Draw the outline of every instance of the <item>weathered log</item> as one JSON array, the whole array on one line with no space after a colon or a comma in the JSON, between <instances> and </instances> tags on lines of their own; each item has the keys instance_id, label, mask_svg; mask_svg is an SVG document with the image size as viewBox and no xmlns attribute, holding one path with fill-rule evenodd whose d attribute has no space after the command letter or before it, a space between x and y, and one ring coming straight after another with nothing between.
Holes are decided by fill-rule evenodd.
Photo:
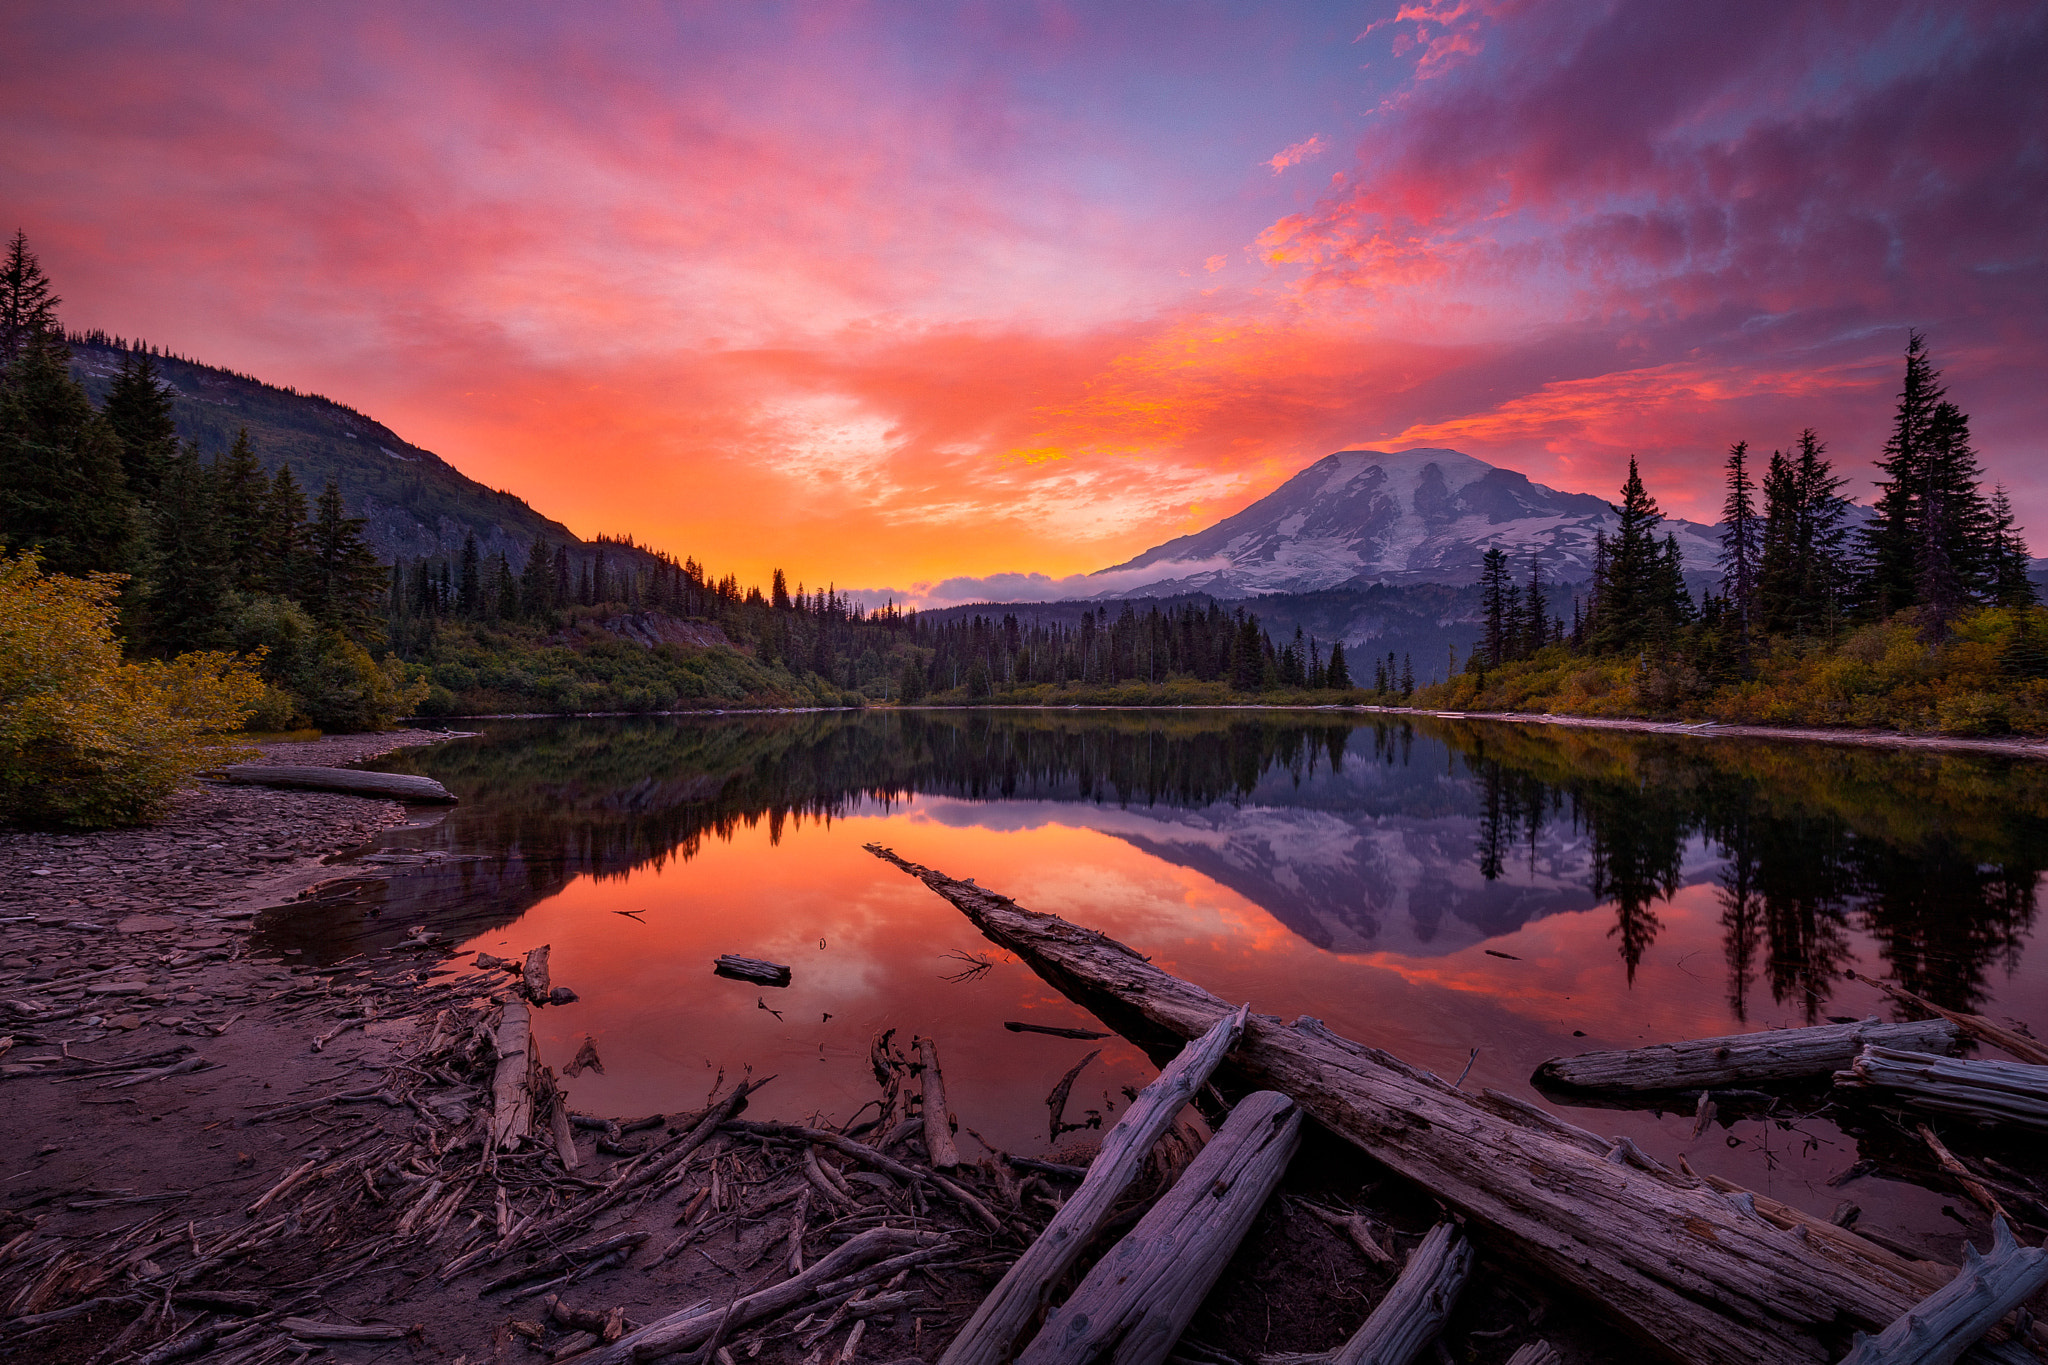
<instances>
[{"instance_id":1,"label":"weathered log","mask_svg":"<svg viewBox=\"0 0 2048 1365\"><path fill-rule=\"evenodd\" d=\"M1258 1091L1244 1098L1180 1179L1094 1267L1017 1358L1017 1365L1162 1365L1285 1171L1300 1141L1301 1109L1277 1091Z\"/></svg>"},{"instance_id":2,"label":"weathered log","mask_svg":"<svg viewBox=\"0 0 2048 1365\"><path fill-rule=\"evenodd\" d=\"M922 1113L927 1150L934 1167L940 1170L950 1170L960 1165L960 1157L952 1135L943 1082L938 1060L935 1041L929 1038L920 1038L917 1044L921 1061Z\"/></svg>"},{"instance_id":3,"label":"weathered log","mask_svg":"<svg viewBox=\"0 0 2048 1365\"><path fill-rule=\"evenodd\" d=\"M1853 979L1881 990L1895 1000L1952 1022L1972 1037L2000 1048L2021 1061L2041 1065L2048 1064L2048 1045L1995 1023L1978 1015L1946 1009L1896 984L1860 975L1852 970L1847 974Z\"/></svg>"},{"instance_id":4,"label":"weathered log","mask_svg":"<svg viewBox=\"0 0 2048 1365\"><path fill-rule=\"evenodd\" d=\"M1554 1347L1543 1340L1522 1345L1509 1359L1506 1365L1559 1365L1560 1357Z\"/></svg>"},{"instance_id":5,"label":"weathered log","mask_svg":"<svg viewBox=\"0 0 2048 1365\"><path fill-rule=\"evenodd\" d=\"M1243 1028L1248 1006L1217 1022L1198 1039L1191 1041L1137 1097L1107 1134L1081 1182L1041 1233L1015 1262L941 1356L939 1365L1004 1365L1011 1357L1014 1345L1044 1309L1047 1298L1109 1218L1115 1202L1141 1170L1148 1152L1235 1044Z\"/></svg>"},{"instance_id":6,"label":"weathered log","mask_svg":"<svg viewBox=\"0 0 2048 1365\"><path fill-rule=\"evenodd\" d=\"M1709 1090L1822 1078L1850 1065L1867 1042L1918 1052L1953 1052L1961 1032L1948 1020L1886 1024L1874 1016L1858 1023L1775 1030L1743 1035L1705 1038L1638 1049L1590 1052L1547 1060L1536 1069L1531 1081L1544 1089L1646 1092Z\"/></svg>"},{"instance_id":7,"label":"weathered log","mask_svg":"<svg viewBox=\"0 0 2048 1365\"><path fill-rule=\"evenodd\" d=\"M1553 1118L1531 1118L1528 1106L1468 1094L1392 1056L1339 1037L1309 1019L1290 1026L1254 1015L1231 1062L1241 1079L1295 1095L1309 1115L1459 1212L1501 1255L1528 1263L1610 1316L1654 1357L1706 1365L1832 1361L1855 1329L1881 1330L1914 1301L1896 1285L1871 1282L1854 1263L1764 1224L1697 1180L1607 1162L1609 1144ZM965 912L983 933L1104 1022L1159 1056L1213 1025L1230 1007L1109 938L902 860L880 846L870 846Z\"/></svg>"},{"instance_id":8,"label":"weathered log","mask_svg":"<svg viewBox=\"0 0 2048 1365\"><path fill-rule=\"evenodd\" d=\"M325 1322L287 1316L279 1325L291 1335L303 1340L336 1341L390 1341L403 1340L407 1330L399 1326L377 1324L363 1325Z\"/></svg>"},{"instance_id":9,"label":"weathered log","mask_svg":"<svg viewBox=\"0 0 2048 1365\"><path fill-rule=\"evenodd\" d=\"M714 975L764 986L786 987L791 983L792 973L790 966L728 954L715 959Z\"/></svg>"},{"instance_id":10,"label":"weathered log","mask_svg":"<svg viewBox=\"0 0 2048 1365\"><path fill-rule=\"evenodd\" d=\"M590 1359L588 1365L625 1365L701 1345L718 1330L734 1331L779 1313L835 1283L850 1289L861 1279L874 1280L894 1274L900 1263L919 1264L947 1253L951 1245L943 1234L892 1228L874 1228L857 1235L797 1275L719 1308L688 1310L630 1332Z\"/></svg>"},{"instance_id":11,"label":"weathered log","mask_svg":"<svg viewBox=\"0 0 2048 1365\"><path fill-rule=\"evenodd\" d=\"M1064 1120L1065 1106L1070 1096L1072 1086L1083 1070L1100 1055L1100 1048L1090 1052L1065 1073L1045 1099L1049 1115L1049 1140L1056 1142L1066 1132L1085 1125L1068 1124Z\"/></svg>"},{"instance_id":12,"label":"weathered log","mask_svg":"<svg viewBox=\"0 0 2048 1365\"><path fill-rule=\"evenodd\" d=\"M523 1000L509 999L505 1004L495 1039L498 1060L493 1081L493 1114L491 1126L491 1142L498 1149L515 1149L530 1131L533 1114L533 1099L528 1080L532 1051L529 1007Z\"/></svg>"},{"instance_id":13,"label":"weathered log","mask_svg":"<svg viewBox=\"0 0 2048 1365\"><path fill-rule=\"evenodd\" d=\"M1954 1279L1874 1337L1859 1335L1853 1348L1840 1365L1953 1365L2005 1315L2048 1285L2048 1249L2019 1247L2002 1217L1993 1220L1993 1249L1990 1257L1981 1256L1972 1245L1965 1245L1965 1265Z\"/></svg>"},{"instance_id":14,"label":"weathered log","mask_svg":"<svg viewBox=\"0 0 2048 1365\"><path fill-rule=\"evenodd\" d=\"M1112 1036L1108 1032L1102 1031L1039 1025L1021 1022L1005 1022L1003 1026L1008 1031L1023 1033L1032 1033L1063 1038L1090 1041L1098 1041Z\"/></svg>"},{"instance_id":15,"label":"weathered log","mask_svg":"<svg viewBox=\"0 0 2048 1365\"><path fill-rule=\"evenodd\" d=\"M416 803L456 804L457 798L439 782L423 776L315 766L236 764L220 769L220 776L232 783L310 790L331 791L359 795L385 797Z\"/></svg>"},{"instance_id":16,"label":"weathered log","mask_svg":"<svg viewBox=\"0 0 2048 1365\"><path fill-rule=\"evenodd\" d=\"M1408 1365L1441 1331L1473 1265L1473 1248L1452 1223L1437 1224L1409 1257L1397 1280L1352 1337L1332 1355L1332 1365Z\"/></svg>"},{"instance_id":17,"label":"weathered log","mask_svg":"<svg viewBox=\"0 0 2048 1365\"><path fill-rule=\"evenodd\" d=\"M550 979L548 963L551 946L544 944L528 952L521 967L522 989L527 999L537 1005L547 1004L550 991Z\"/></svg>"},{"instance_id":18,"label":"weathered log","mask_svg":"<svg viewBox=\"0 0 2048 1365\"><path fill-rule=\"evenodd\" d=\"M1834 1078L1839 1087L1872 1089L1922 1109L1988 1122L2013 1125L2035 1131L2048 1131L2048 1067L2021 1062L1967 1061L1867 1045L1848 1069Z\"/></svg>"}]
</instances>

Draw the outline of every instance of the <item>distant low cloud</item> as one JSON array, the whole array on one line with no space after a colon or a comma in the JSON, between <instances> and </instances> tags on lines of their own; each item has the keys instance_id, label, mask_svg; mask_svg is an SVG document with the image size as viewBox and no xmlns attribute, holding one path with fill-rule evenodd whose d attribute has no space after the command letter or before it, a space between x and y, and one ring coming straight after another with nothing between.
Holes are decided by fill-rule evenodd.
<instances>
[{"instance_id":1,"label":"distant low cloud","mask_svg":"<svg viewBox=\"0 0 2048 1365\"><path fill-rule=\"evenodd\" d=\"M1164 562L1144 568L1055 577L1035 572L1005 572L979 577L958 577L914 584L908 590L890 588L853 590L841 594L872 609L893 601L900 607L923 610L973 604L1069 601L1131 591L1155 583L1213 572L1229 567L1230 560L1220 559Z\"/></svg>"},{"instance_id":2,"label":"distant low cloud","mask_svg":"<svg viewBox=\"0 0 2048 1365\"><path fill-rule=\"evenodd\" d=\"M1304 141L1290 145L1266 161L1276 175L1290 167L1301 163L1327 150L1329 143L1318 134Z\"/></svg>"}]
</instances>

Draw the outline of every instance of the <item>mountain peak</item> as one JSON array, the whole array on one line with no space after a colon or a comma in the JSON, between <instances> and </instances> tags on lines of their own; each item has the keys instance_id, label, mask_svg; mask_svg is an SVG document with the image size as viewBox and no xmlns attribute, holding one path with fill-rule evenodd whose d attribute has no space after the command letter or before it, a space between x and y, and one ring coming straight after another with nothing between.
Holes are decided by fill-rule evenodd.
<instances>
[{"instance_id":1,"label":"mountain peak","mask_svg":"<svg viewBox=\"0 0 2048 1365\"><path fill-rule=\"evenodd\" d=\"M1614 515L1605 498L1563 492L1532 482L1527 476L1455 450L1426 447L1395 451L1341 450L1313 462L1268 495L1204 531L1176 538L1102 573L1157 569L1159 580L1117 596L1198 591L1237 596L1387 583L1476 581L1485 550L1498 545L1523 560L1536 553L1551 580L1583 579L1590 573L1595 534L1613 525ZM1711 572L1719 549L1711 528L1672 518L1664 525L1678 537L1688 571Z\"/></svg>"}]
</instances>

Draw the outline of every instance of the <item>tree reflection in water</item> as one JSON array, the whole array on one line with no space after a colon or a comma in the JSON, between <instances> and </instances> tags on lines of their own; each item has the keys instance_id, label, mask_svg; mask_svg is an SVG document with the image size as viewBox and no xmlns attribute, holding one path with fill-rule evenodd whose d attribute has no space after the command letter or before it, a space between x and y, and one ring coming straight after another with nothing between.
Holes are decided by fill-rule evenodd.
<instances>
[{"instance_id":1,"label":"tree reflection in water","mask_svg":"<svg viewBox=\"0 0 2048 1365\"><path fill-rule=\"evenodd\" d=\"M493 722L477 740L395 756L388 766L432 773L464 797L458 817L464 847L493 850L459 875L493 891L506 919L580 875L610 877L679 857L764 821L776 839L790 821L831 821L856 808L936 794L974 802L1080 803L1138 809L1226 836L1256 814L1319 821L1362 847L1376 838L1399 858L1354 857L1315 885L1285 849L1258 860L1198 862L1217 840L1158 843L1158 853L1223 879L1310 941L1330 947L1331 925L1369 941L1389 912L1384 881L1401 874L1418 945L1431 945L1447 905L1481 937L1511 931L1533 917L1611 901L1614 941L1630 980L1661 929L1660 910L1688 880L1717 879L1731 1010L1746 1020L1760 983L1777 1005L1822 1018L1858 935L1868 936L1901 983L1951 1008L1974 1009L1988 999L1988 973L2012 966L2032 925L2048 842L2048 776L2038 764L1834 746L1715 741L1548 727L1298 713L909 711L862 714ZM1454 875L1457 860L1480 880L1461 892Z\"/></svg>"}]
</instances>

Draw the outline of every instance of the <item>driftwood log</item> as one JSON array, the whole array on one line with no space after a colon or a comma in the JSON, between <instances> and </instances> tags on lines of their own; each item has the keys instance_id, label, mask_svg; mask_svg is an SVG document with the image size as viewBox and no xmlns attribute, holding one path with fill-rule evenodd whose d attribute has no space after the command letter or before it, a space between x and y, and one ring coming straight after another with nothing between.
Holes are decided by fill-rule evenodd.
<instances>
[{"instance_id":1,"label":"driftwood log","mask_svg":"<svg viewBox=\"0 0 2048 1365\"><path fill-rule=\"evenodd\" d=\"M335 792L396 799L416 803L454 804L458 799L439 782L423 776L331 767L236 764L220 769L220 776L232 783Z\"/></svg>"},{"instance_id":2,"label":"driftwood log","mask_svg":"<svg viewBox=\"0 0 2048 1365\"><path fill-rule=\"evenodd\" d=\"M1010 1032L1031 1033L1077 1040L1097 1041L1112 1036L1104 1031L1040 1025L1011 1021L1004 1023L1003 1027Z\"/></svg>"},{"instance_id":3,"label":"driftwood log","mask_svg":"<svg viewBox=\"0 0 2048 1365\"><path fill-rule=\"evenodd\" d=\"M1472 1246L1452 1223L1437 1224L1409 1257L1398 1279L1353 1336L1331 1356L1332 1365L1407 1365L1440 1335L1474 1262Z\"/></svg>"},{"instance_id":4,"label":"driftwood log","mask_svg":"<svg viewBox=\"0 0 2048 1365\"><path fill-rule=\"evenodd\" d=\"M715 959L713 971L718 976L764 986L788 987L793 977L789 966L727 953Z\"/></svg>"},{"instance_id":5,"label":"driftwood log","mask_svg":"<svg viewBox=\"0 0 2048 1365\"><path fill-rule=\"evenodd\" d=\"M1896 984L1860 975L1852 970L1847 974L1853 979L1882 991L1896 1001L1954 1023L1971 1037L1999 1048L2021 1061L2039 1065L2048 1064L2048 1044L1997 1024L1979 1015L1949 1010Z\"/></svg>"},{"instance_id":6,"label":"driftwood log","mask_svg":"<svg viewBox=\"0 0 2048 1365\"><path fill-rule=\"evenodd\" d=\"M533 1097L529 1079L533 1051L528 1005L520 999L507 999L494 1040L498 1059L493 1081L492 1145L499 1149L516 1149L530 1132L533 1116Z\"/></svg>"},{"instance_id":7,"label":"driftwood log","mask_svg":"<svg viewBox=\"0 0 2048 1365\"><path fill-rule=\"evenodd\" d=\"M1823 1078L1850 1065L1866 1044L1928 1053L1953 1051L1960 1036L1959 1027L1945 1019L1908 1023L1882 1023L1874 1016L1859 1023L1787 1029L1699 1039L1638 1049L1588 1052L1549 1060L1538 1066L1531 1080L1542 1090L1648 1092L1714 1090Z\"/></svg>"},{"instance_id":8,"label":"driftwood log","mask_svg":"<svg viewBox=\"0 0 2048 1365\"><path fill-rule=\"evenodd\" d=\"M1305 1017L1291 1026L1253 1015L1232 1061L1236 1073L1253 1084L1292 1094L1312 1117L1456 1210L1497 1252L1529 1264L1604 1311L1656 1358L1706 1365L1831 1361L1847 1348L1852 1330L1883 1330L1921 1296L1912 1287L1819 1240L1790 1236L1696 1178L1607 1159L1615 1145L1495 1091L1475 1097L1386 1053L1344 1039ZM1231 1007L1104 935L1021 907L1004 897L903 860L880 846L869 846L962 910L983 933L1114 1029L1161 1056L1212 1026Z\"/></svg>"},{"instance_id":9,"label":"driftwood log","mask_svg":"<svg viewBox=\"0 0 2048 1365\"><path fill-rule=\"evenodd\" d=\"M1873 1338L1860 1336L1840 1365L1952 1365L2010 1311L2048 1285L2048 1249L2019 1247L2002 1217L1993 1221L1993 1251L1987 1258L1966 1244L1964 1266L1952 1281Z\"/></svg>"},{"instance_id":10,"label":"driftwood log","mask_svg":"<svg viewBox=\"0 0 2048 1365\"><path fill-rule=\"evenodd\" d=\"M1003 1365L1013 1357L1015 1344L1036 1322L1054 1288L1077 1261L1088 1243L1108 1220L1117 1199L1140 1172L1149 1150L1203 1085L1239 1037L1248 1011L1241 1008L1189 1043L1138 1096L1106 1135L1081 1184L980 1305L940 1358L939 1365Z\"/></svg>"},{"instance_id":11,"label":"driftwood log","mask_svg":"<svg viewBox=\"0 0 2048 1365\"><path fill-rule=\"evenodd\" d=\"M2048 1131L2048 1067L2017 1062L1961 1060L1869 1045L1855 1058L1849 1070L1836 1074L1838 1087L1873 1090L1920 1108L1988 1123L2011 1125L2035 1131Z\"/></svg>"},{"instance_id":12,"label":"driftwood log","mask_svg":"<svg viewBox=\"0 0 2048 1365\"><path fill-rule=\"evenodd\" d=\"M1221 1128L1162 1199L1095 1266L1017 1358L1017 1365L1162 1365L1282 1176L1299 1143L1301 1112L1293 1100L1274 1091L1258 1091L1239 1102Z\"/></svg>"},{"instance_id":13,"label":"driftwood log","mask_svg":"<svg viewBox=\"0 0 2048 1365\"><path fill-rule=\"evenodd\" d=\"M922 1114L927 1150L934 1167L940 1170L951 1170L962 1163L952 1135L951 1122L934 1039L920 1038L917 1044L921 1062Z\"/></svg>"},{"instance_id":14,"label":"driftwood log","mask_svg":"<svg viewBox=\"0 0 2048 1365\"><path fill-rule=\"evenodd\" d=\"M721 1307L689 1310L664 1318L623 1336L597 1354L587 1357L588 1365L626 1365L698 1346L718 1331L737 1331L759 1320L773 1316L814 1296L825 1297L886 1279L900 1271L949 1255L952 1246L945 1234L884 1227L861 1232L799 1274Z\"/></svg>"}]
</instances>

